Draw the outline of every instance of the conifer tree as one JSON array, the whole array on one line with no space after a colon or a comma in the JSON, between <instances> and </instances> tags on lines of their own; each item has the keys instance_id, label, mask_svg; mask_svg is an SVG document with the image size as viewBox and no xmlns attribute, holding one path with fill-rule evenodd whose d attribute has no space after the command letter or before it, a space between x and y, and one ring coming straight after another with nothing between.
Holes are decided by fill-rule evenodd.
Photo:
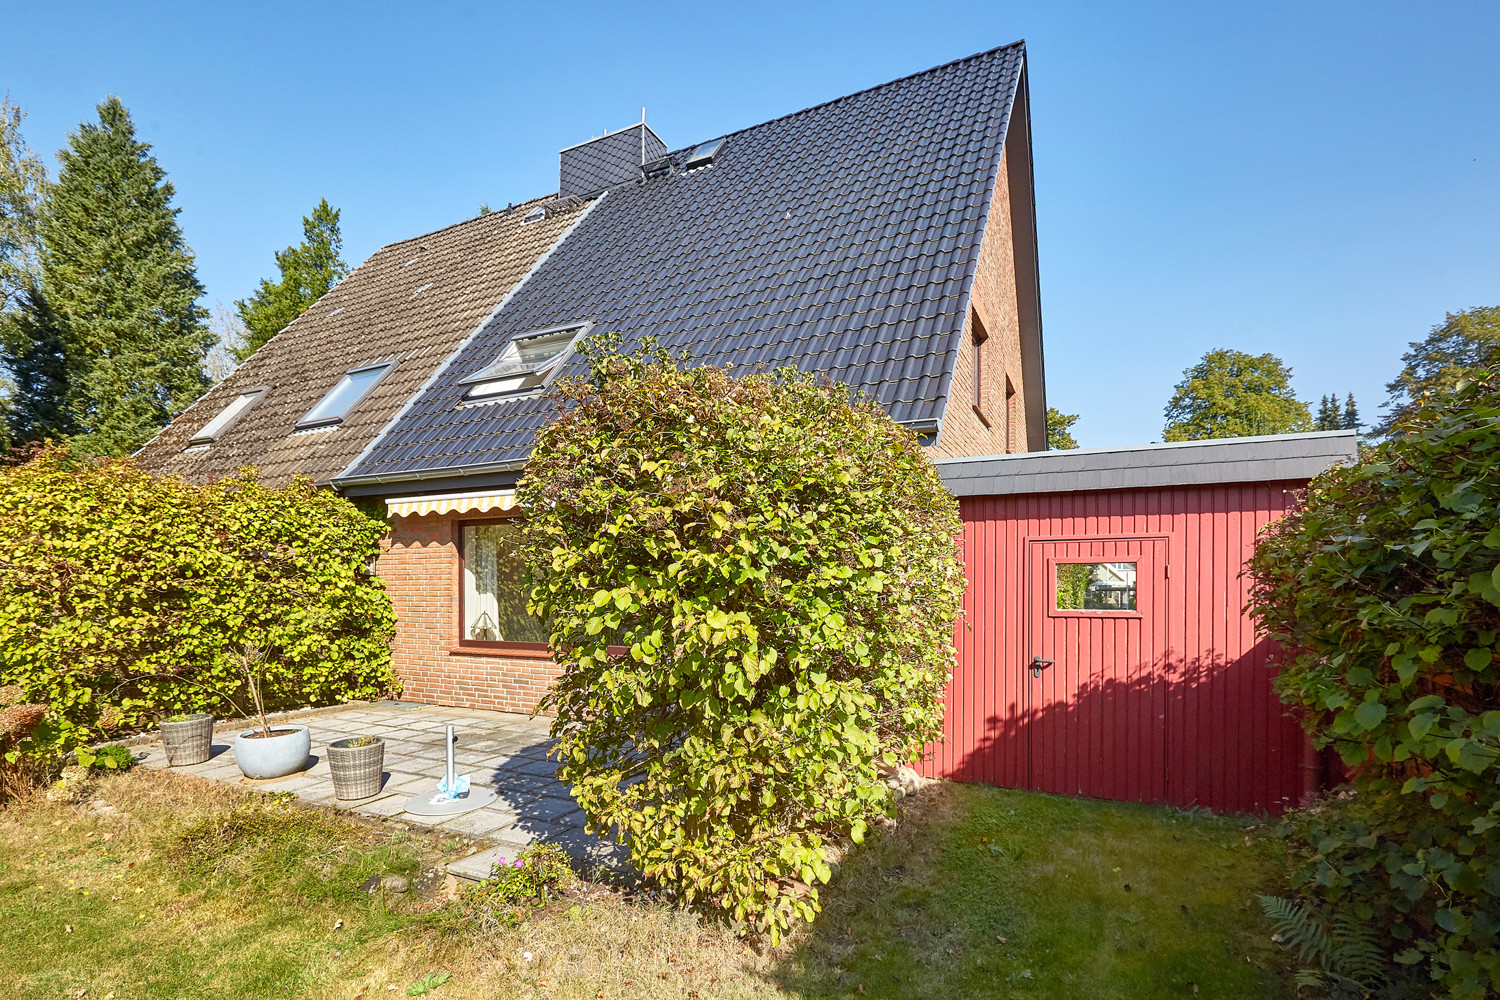
<instances>
[{"instance_id":1,"label":"conifer tree","mask_svg":"<svg viewBox=\"0 0 1500 1000\"><path fill-rule=\"evenodd\" d=\"M1336 394L1321 396L1318 412L1313 428L1318 431L1323 431L1339 429L1342 425L1342 418L1339 412Z\"/></svg>"},{"instance_id":2,"label":"conifer tree","mask_svg":"<svg viewBox=\"0 0 1500 1000\"><path fill-rule=\"evenodd\" d=\"M1359 430L1361 422L1355 399L1352 393L1349 393L1346 400L1342 421L1342 429Z\"/></svg>"},{"instance_id":3,"label":"conifer tree","mask_svg":"<svg viewBox=\"0 0 1500 1000\"><path fill-rule=\"evenodd\" d=\"M237 301L235 305L247 331L245 342L234 354L242 361L292 322L347 274L349 269L341 257L342 241L339 227L340 211L331 207L324 198L311 214L303 218L304 242L274 254L281 278L275 284L265 278L251 299Z\"/></svg>"},{"instance_id":4,"label":"conifer tree","mask_svg":"<svg viewBox=\"0 0 1500 1000\"><path fill-rule=\"evenodd\" d=\"M97 107L98 121L81 123L59 155L60 171L44 202L41 222L40 291L28 301L26 325L30 349L21 353L35 361L29 400L20 392L17 399L30 409L15 421L29 436L69 435L89 454L123 455L139 447L207 388L202 364L213 338L196 303L203 290L171 202L175 191L147 144L138 140L129 113L117 96L109 96Z\"/></svg>"}]
</instances>

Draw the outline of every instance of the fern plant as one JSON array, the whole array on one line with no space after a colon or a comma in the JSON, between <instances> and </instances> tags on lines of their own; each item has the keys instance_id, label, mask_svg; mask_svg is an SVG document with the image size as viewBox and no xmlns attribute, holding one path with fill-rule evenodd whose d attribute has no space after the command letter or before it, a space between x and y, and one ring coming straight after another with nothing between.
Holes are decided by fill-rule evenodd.
<instances>
[{"instance_id":1,"label":"fern plant","mask_svg":"<svg viewBox=\"0 0 1500 1000\"><path fill-rule=\"evenodd\" d=\"M1287 899L1263 895L1258 897L1263 910L1275 927L1276 938L1283 947L1296 950L1302 966L1294 976L1298 987L1316 990L1330 1000L1365 1000L1389 980L1389 965L1381 947L1380 937L1373 925L1345 912L1336 913L1326 926L1307 905Z\"/></svg>"}]
</instances>

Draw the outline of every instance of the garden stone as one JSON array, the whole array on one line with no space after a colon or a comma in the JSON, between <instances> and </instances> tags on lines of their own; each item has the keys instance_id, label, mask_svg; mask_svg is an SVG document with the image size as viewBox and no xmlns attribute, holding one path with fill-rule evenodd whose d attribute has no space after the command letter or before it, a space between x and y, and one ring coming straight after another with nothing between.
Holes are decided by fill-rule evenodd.
<instances>
[{"instance_id":1,"label":"garden stone","mask_svg":"<svg viewBox=\"0 0 1500 1000\"><path fill-rule=\"evenodd\" d=\"M404 893L408 891L410 887L410 881L406 876L398 875L386 875L381 877L380 882L381 887L395 893Z\"/></svg>"}]
</instances>

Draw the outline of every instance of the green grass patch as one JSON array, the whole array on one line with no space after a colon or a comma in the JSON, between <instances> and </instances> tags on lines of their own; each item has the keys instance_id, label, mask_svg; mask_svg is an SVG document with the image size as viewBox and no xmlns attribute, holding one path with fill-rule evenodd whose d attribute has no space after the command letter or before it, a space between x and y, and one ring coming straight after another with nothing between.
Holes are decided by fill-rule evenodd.
<instances>
[{"instance_id":1,"label":"green grass patch","mask_svg":"<svg viewBox=\"0 0 1500 1000\"><path fill-rule=\"evenodd\" d=\"M823 917L783 968L782 982L808 996L1126 998L1183 996L1261 998L1288 997L1285 956L1269 941L1270 933L1254 894L1277 890L1285 878L1277 842L1253 820L969 786L947 786L924 793L901 828L851 856L826 891Z\"/></svg>"}]
</instances>

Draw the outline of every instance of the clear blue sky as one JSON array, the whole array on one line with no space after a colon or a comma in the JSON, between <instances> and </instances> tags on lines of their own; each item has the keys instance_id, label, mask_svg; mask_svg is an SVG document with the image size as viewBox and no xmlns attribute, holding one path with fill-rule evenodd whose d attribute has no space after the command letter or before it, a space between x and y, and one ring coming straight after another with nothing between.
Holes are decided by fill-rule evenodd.
<instances>
[{"instance_id":1,"label":"clear blue sky","mask_svg":"<svg viewBox=\"0 0 1500 1000\"><path fill-rule=\"evenodd\" d=\"M1500 302L1500 6L1494 3L1027 4L952 0L944 3L570 4L18 4L7 7L0 88L28 110L27 141L48 157L106 93L119 93L177 187L181 218L211 305L244 296L273 269L272 252L300 239L300 218L323 196L342 210L347 260L472 215L481 201L502 205L555 190L558 149L647 115L673 149L1024 36L1029 45L1049 403L1083 415L1076 432L1086 447L1158 440L1162 408L1182 370L1213 346L1276 353L1292 365L1301 398L1354 391L1367 418L1375 414L1407 341L1419 338L1449 310Z\"/></svg>"}]
</instances>

